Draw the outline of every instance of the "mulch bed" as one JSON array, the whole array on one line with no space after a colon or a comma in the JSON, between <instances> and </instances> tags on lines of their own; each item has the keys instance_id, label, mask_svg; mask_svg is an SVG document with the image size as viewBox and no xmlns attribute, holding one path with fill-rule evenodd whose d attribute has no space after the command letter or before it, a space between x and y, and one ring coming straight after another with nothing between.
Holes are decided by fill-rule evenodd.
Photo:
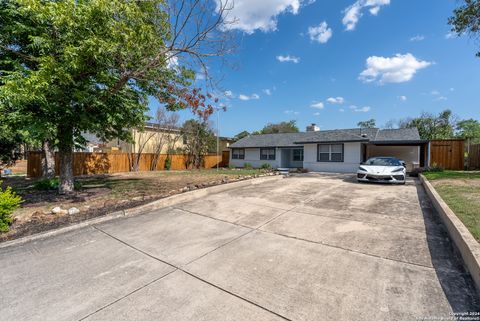
<instances>
[{"instance_id":1,"label":"mulch bed","mask_svg":"<svg viewBox=\"0 0 480 321\"><path fill-rule=\"evenodd\" d=\"M67 214L56 214L46 213L39 211L34 212L28 220L15 220L11 226L9 232L4 233L0 233L0 242L11 240L75 224L87 220L103 216L118 211L129 209L149 203L163 198L193 190L219 185L227 183L250 179L257 177L273 175L271 173L266 175L258 175L224 179L188 185L178 189L160 193L155 195L148 195L120 201L112 200L105 201L102 206L96 207L92 207L87 210L83 210L76 214L71 215ZM41 198L42 202L55 202L60 200L67 201L84 200L83 198L88 196L83 192L79 192L70 196L60 196L55 192L49 191L37 193L36 198ZM34 203L38 204L39 199L30 199L24 203L25 208Z\"/></svg>"}]
</instances>

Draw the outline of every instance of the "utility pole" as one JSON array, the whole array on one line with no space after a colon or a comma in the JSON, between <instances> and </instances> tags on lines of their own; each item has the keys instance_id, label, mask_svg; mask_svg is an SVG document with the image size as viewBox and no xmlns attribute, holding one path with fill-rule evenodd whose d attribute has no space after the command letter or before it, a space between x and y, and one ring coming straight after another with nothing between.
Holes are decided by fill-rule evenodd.
<instances>
[{"instance_id":1,"label":"utility pole","mask_svg":"<svg viewBox=\"0 0 480 321\"><path fill-rule=\"evenodd\" d=\"M220 112L219 108L216 108L217 116L217 161L216 165L217 173L219 170L219 163L218 159L219 153L219 110Z\"/></svg>"}]
</instances>

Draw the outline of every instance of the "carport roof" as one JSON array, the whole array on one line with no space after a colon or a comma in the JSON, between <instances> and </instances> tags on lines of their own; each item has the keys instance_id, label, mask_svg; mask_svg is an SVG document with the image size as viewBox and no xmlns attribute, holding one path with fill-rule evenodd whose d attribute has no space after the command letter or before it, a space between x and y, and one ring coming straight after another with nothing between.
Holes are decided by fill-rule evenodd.
<instances>
[{"instance_id":1,"label":"carport roof","mask_svg":"<svg viewBox=\"0 0 480 321\"><path fill-rule=\"evenodd\" d=\"M249 135L230 145L230 148L288 147L296 147L300 144L323 143L348 142L360 142L387 143L391 144L396 142L401 143L414 143L421 142L417 128L395 129L383 129L373 128L363 129L357 128L355 129L347 129L327 130L314 132L292 133L271 134L257 135Z\"/></svg>"}]
</instances>

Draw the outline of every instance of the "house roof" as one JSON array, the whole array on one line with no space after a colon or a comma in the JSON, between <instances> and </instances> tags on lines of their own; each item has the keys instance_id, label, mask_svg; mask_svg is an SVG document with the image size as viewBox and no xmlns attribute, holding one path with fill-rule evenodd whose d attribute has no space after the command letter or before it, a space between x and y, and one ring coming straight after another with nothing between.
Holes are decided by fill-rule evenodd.
<instances>
[{"instance_id":1,"label":"house roof","mask_svg":"<svg viewBox=\"0 0 480 321\"><path fill-rule=\"evenodd\" d=\"M422 142L416 128L398 129L377 129L379 128L363 129L358 128L354 129L346 129L328 130L312 132L271 134L259 135L252 135L245 137L229 146L232 148L279 147L295 147L299 144L322 143L347 142L361 142L384 143L393 143L397 142L406 143L410 142L415 143Z\"/></svg>"}]
</instances>

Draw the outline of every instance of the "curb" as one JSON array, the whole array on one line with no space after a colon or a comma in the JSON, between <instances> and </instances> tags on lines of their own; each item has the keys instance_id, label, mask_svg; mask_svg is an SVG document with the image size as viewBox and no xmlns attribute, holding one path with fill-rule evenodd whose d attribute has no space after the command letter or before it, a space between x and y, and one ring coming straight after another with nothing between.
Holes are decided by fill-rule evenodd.
<instances>
[{"instance_id":1,"label":"curb","mask_svg":"<svg viewBox=\"0 0 480 321\"><path fill-rule=\"evenodd\" d=\"M194 200L203 197L240 187L260 184L266 181L282 179L285 177L281 175L273 175L271 176L265 176L256 178L246 179L239 181L193 190L170 196L136 207L124 210L113 212L101 217L91 219L76 224L45 232L27 236L17 239L0 243L0 249L22 244L32 241L36 241L93 225L113 220L118 218L125 217L134 216L148 212L172 206L177 204Z\"/></svg>"},{"instance_id":2,"label":"curb","mask_svg":"<svg viewBox=\"0 0 480 321\"><path fill-rule=\"evenodd\" d=\"M420 174L419 176L422 183L435 208L440 215L440 217L445 226L450 237L453 241L459 251L467 269L471 275L477 290L480 294L480 245L472 235L467 228L454 213L440 196L424 175Z\"/></svg>"}]
</instances>

